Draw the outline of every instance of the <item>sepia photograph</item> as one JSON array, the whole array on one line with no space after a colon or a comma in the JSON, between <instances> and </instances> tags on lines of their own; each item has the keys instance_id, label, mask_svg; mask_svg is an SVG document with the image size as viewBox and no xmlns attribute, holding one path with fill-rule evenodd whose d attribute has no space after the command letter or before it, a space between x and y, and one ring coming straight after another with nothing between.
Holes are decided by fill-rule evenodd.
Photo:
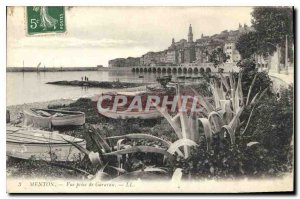
<instances>
[{"instance_id":1,"label":"sepia photograph","mask_svg":"<svg viewBox=\"0 0 300 199\"><path fill-rule=\"evenodd\" d=\"M223 6L214 7L196 6L45 6L6 6L6 192L11 193L265 193L276 192L293 193L295 189L294 91L295 37L295 12L292 6L237 6L233 7Z\"/></svg>"}]
</instances>

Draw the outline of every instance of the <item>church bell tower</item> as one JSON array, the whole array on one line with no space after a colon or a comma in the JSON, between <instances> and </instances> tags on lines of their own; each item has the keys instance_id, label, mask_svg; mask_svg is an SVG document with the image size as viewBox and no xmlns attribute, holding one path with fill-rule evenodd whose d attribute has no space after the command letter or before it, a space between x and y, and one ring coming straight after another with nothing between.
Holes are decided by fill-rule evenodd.
<instances>
[{"instance_id":1,"label":"church bell tower","mask_svg":"<svg viewBox=\"0 0 300 199\"><path fill-rule=\"evenodd\" d=\"M189 27L188 38L188 42L191 43L193 42L193 36L191 23Z\"/></svg>"}]
</instances>

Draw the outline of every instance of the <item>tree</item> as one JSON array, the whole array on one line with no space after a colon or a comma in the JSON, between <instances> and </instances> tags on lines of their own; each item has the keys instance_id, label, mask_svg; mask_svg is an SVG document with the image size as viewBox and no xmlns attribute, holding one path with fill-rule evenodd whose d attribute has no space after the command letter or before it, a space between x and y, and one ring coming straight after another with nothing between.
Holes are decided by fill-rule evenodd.
<instances>
[{"instance_id":1,"label":"tree","mask_svg":"<svg viewBox=\"0 0 300 199\"><path fill-rule=\"evenodd\" d=\"M243 93L247 93L251 86L253 80L256 75L256 79L253 85L252 84L252 89L250 98L253 98L256 92L257 93L262 92L264 89L269 88L267 94L271 94L272 82L268 74L264 72L258 72L255 63L256 62L252 59L243 59L237 63L237 66L241 68L241 72L243 73L243 83L242 81L243 89ZM238 74L236 72L235 76L237 80Z\"/></svg>"},{"instance_id":2,"label":"tree","mask_svg":"<svg viewBox=\"0 0 300 199\"><path fill-rule=\"evenodd\" d=\"M230 58L225 52L224 54L223 48L220 48L220 47L216 49L211 52L211 54L209 54L209 62L213 63L213 64L215 68L226 62L226 60Z\"/></svg>"},{"instance_id":3,"label":"tree","mask_svg":"<svg viewBox=\"0 0 300 199\"><path fill-rule=\"evenodd\" d=\"M240 54L242 58L243 59L247 59L253 57L254 54L258 52L258 41L257 34L254 32L250 32L245 34L244 34L240 36L236 44L236 47Z\"/></svg>"},{"instance_id":4,"label":"tree","mask_svg":"<svg viewBox=\"0 0 300 199\"><path fill-rule=\"evenodd\" d=\"M289 43L293 43L294 38L293 29L293 9L289 7L255 7L251 13L253 17L252 22L253 27L255 30L251 32L241 35L237 42L236 46L241 55L243 59L248 58L254 58L255 55L261 55L265 57L272 55L275 51L280 52L284 55L286 49L281 47L285 46L285 40L287 36ZM280 70L280 62L286 61L286 58L280 57L280 53L278 55L278 60L280 60L278 63L277 70ZM288 56L292 62L293 58L292 47L288 51Z\"/></svg>"},{"instance_id":5,"label":"tree","mask_svg":"<svg viewBox=\"0 0 300 199\"><path fill-rule=\"evenodd\" d=\"M252 24L256 32L257 37L259 45L259 51L271 54L275 51L278 46L283 46L286 34L291 42L294 38L293 31L293 9L289 7L255 7L252 13L253 18L252 20Z\"/></svg>"}]
</instances>

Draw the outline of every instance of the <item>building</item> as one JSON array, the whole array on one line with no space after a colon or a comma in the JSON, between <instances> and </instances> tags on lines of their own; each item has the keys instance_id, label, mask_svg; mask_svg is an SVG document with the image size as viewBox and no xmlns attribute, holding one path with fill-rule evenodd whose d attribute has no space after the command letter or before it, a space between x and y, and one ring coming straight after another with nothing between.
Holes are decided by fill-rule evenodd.
<instances>
[{"instance_id":1,"label":"building","mask_svg":"<svg viewBox=\"0 0 300 199\"><path fill-rule=\"evenodd\" d=\"M166 56L166 62L172 64L172 65L176 65L178 62L178 51L174 50L168 50Z\"/></svg>"},{"instance_id":2,"label":"building","mask_svg":"<svg viewBox=\"0 0 300 199\"><path fill-rule=\"evenodd\" d=\"M225 30L218 34L215 34L211 36L205 36L201 33L201 38L194 41L194 37L192 25L190 24L188 28L187 40L185 39L181 39L177 43L173 37L171 44L167 49L157 52L148 52L140 57L138 58L132 58L130 57L126 59L120 58L109 61L109 66L114 67L121 67L142 65L142 66L165 65L179 65L185 63L205 63L209 62L209 54L214 50L218 48L223 48L224 52L230 57L227 61L227 63L234 63L238 62L241 58L240 54L236 49L236 43L240 35L247 33L253 30L253 28L246 25L242 26L240 23L237 30Z\"/></svg>"},{"instance_id":3,"label":"building","mask_svg":"<svg viewBox=\"0 0 300 199\"><path fill-rule=\"evenodd\" d=\"M226 62L229 63L235 63L242 59L241 58L240 53L237 51L235 42L230 42L230 41L226 43L225 43L224 47L224 51L227 56L229 57Z\"/></svg>"},{"instance_id":4,"label":"building","mask_svg":"<svg viewBox=\"0 0 300 199\"><path fill-rule=\"evenodd\" d=\"M195 48L195 54L196 60L194 60L198 63L206 63L208 60L208 55L205 48L201 46L199 46Z\"/></svg>"}]
</instances>

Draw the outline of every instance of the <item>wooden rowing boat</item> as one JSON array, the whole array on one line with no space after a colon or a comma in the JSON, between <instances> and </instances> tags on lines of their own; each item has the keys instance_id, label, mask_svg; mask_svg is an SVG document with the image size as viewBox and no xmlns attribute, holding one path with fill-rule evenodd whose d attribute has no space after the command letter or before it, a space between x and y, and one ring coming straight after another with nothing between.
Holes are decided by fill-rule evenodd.
<instances>
[{"instance_id":1,"label":"wooden rowing boat","mask_svg":"<svg viewBox=\"0 0 300 199\"><path fill-rule=\"evenodd\" d=\"M26 126L30 126L40 128L50 128L53 126L76 126L83 125L85 122L85 113L77 111L65 111L53 109L31 109L30 111L26 110L24 112L24 125Z\"/></svg>"},{"instance_id":2,"label":"wooden rowing boat","mask_svg":"<svg viewBox=\"0 0 300 199\"><path fill-rule=\"evenodd\" d=\"M66 141L67 140L76 143L85 148L86 147L86 143L84 139L77 138L56 132L52 132L35 129L31 129L26 127L21 127L7 126L6 133L6 155L9 156L24 159L42 160L49 161L74 161L82 159L84 155L76 148L71 144Z\"/></svg>"},{"instance_id":3,"label":"wooden rowing boat","mask_svg":"<svg viewBox=\"0 0 300 199\"><path fill-rule=\"evenodd\" d=\"M131 102L135 96L141 96L142 102L142 106L145 107L145 100L148 94L150 93L142 91L144 92L111 92L103 93L102 96L104 95L108 95L112 97L112 100L103 100L102 103L102 107L105 109L109 109L105 111L100 111L98 110L100 114L106 117L116 119L138 118L141 119L153 119L162 117L161 113L154 107L153 106L146 111L145 111L144 107L142 111L136 110L138 109L128 110L128 106L129 107ZM126 104L122 107L118 107L117 110L113 111L112 109L114 100L118 95L125 96L128 100ZM94 99L96 104L98 99Z\"/></svg>"},{"instance_id":4,"label":"wooden rowing boat","mask_svg":"<svg viewBox=\"0 0 300 199\"><path fill-rule=\"evenodd\" d=\"M94 98L93 100L100 114L106 117L117 119L135 118L144 119L153 119L163 117L162 113L159 110L161 106L166 111L174 112L178 112L177 101L175 97L175 90L172 86L171 88L167 88L162 91L158 90L149 92L108 92ZM185 103L185 110L183 111L191 112L193 105L193 96L187 93L183 93L189 96ZM156 107L152 104L151 106L151 97L157 97L159 100ZM120 98L126 99L126 102L118 104ZM200 108L200 102L197 102L194 108ZM175 103L175 106L173 106L173 99ZM168 104L164 103L164 102L168 101Z\"/></svg>"}]
</instances>

